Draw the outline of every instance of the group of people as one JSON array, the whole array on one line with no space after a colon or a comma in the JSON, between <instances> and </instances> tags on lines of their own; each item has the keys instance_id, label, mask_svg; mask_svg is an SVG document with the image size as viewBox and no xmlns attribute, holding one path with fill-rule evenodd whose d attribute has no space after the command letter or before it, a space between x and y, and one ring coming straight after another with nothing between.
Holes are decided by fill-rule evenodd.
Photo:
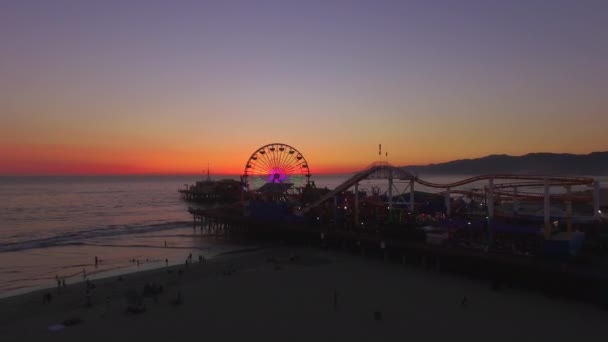
<instances>
[{"instance_id":1,"label":"group of people","mask_svg":"<svg viewBox=\"0 0 608 342\"><path fill-rule=\"evenodd\" d=\"M184 264L187 267L191 264L193 263L193 256L191 252L186 259ZM206 259L201 255L199 255L198 260L201 264L206 262ZM168 266L168 259L166 259L166 266Z\"/></svg>"},{"instance_id":2,"label":"group of people","mask_svg":"<svg viewBox=\"0 0 608 342\"><path fill-rule=\"evenodd\" d=\"M58 291L59 290L62 288L67 286L66 283L65 278L60 278L57 274L55 278L56 279L57 287Z\"/></svg>"},{"instance_id":3,"label":"group of people","mask_svg":"<svg viewBox=\"0 0 608 342\"><path fill-rule=\"evenodd\" d=\"M87 272L84 268L81 273L85 284L85 294L87 306L92 306L92 290L96 287L87 277ZM144 293L156 297L157 293L162 293L163 289L161 285L154 283L147 284L144 288ZM65 278L56 275L55 278L57 286L57 291L59 292L67 286ZM51 302L53 298L52 292L43 292L43 303L46 304ZM184 263L187 266L193 262L193 256L191 252ZM102 261L98 256L94 256L94 264L96 268ZM199 254L198 259L199 263L202 264L206 262L205 256ZM135 259L129 260L139 266L141 260ZM168 268L168 257L165 260L165 264ZM181 303L181 293L177 301ZM122 276L120 276L118 280L122 280Z\"/></svg>"},{"instance_id":4,"label":"group of people","mask_svg":"<svg viewBox=\"0 0 608 342\"><path fill-rule=\"evenodd\" d=\"M55 278L56 279L57 287L57 291L60 292L62 288L67 287L66 283L65 278L60 278L57 274ZM53 298L51 292L46 291L43 295L43 303L46 304L51 302Z\"/></svg>"}]
</instances>

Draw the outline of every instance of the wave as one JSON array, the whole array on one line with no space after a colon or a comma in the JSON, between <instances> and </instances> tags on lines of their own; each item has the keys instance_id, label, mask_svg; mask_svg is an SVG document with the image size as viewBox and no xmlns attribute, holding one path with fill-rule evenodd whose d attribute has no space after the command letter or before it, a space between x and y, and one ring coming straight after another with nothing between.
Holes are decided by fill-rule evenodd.
<instances>
[{"instance_id":1,"label":"wave","mask_svg":"<svg viewBox=\"0 0 608 342\"><path fill-rule=\"evenodd\" d=\"M45 248L58 246L75 245L80 245L85 244L85 240L98 238L132 234L138 234L184 228L191 226L191 221L175 221L169 222L151 224L112 225L100 228L89 229L60 234L49 237L9 243L0 243L0 252L9 252L40 248Z\"/></svg>"},{"instance_id":2,"label":"wave","mask_svg":"<svg viewBox=\"0 0 608 342\"><path fill-rule=\"evenodd\" d=\"M130 191L124 190L98 190L96 191L76 191L72 193L77 194L102 194L121 193L126 193Z\"/></svg>"},{"instance_id":3,"label":"wave","mask_svg":"<svg viewBox=\"0 0 608 342\"><path fill-rule=\"evenodd\" d=\"M108 244L104 243L100 244L94 243L89 244L85 243L82 245L86 245L100 247L115 247L138 248L158 248L183 249L190 250L197 249L201 250L205 248L203 248L195 246L176 246L164 247L163 245L135 244Z\"/></svg>"}]
</instances>

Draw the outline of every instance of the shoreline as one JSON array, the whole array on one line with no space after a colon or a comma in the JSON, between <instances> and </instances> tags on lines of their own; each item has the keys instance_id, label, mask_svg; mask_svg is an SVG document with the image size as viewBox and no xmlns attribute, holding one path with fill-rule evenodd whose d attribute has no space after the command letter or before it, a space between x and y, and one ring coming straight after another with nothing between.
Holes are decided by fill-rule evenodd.
<instances>
[{"instance_id":1,"label":"shoreline","mask_svg":"<svg viewBox=\"0 0 608 342\"><path fill-rule=\"evenodd\" d=\"M88 280L97 282L120 276L127 276L145 272L153 271L167 268L162 260L150 260L137 266L136 264L121 266L96 272L94 271L89 272L86 280L82 278L82 272L77 272L66 277L60 277L68 280L66 287L81 284ZM57 291L54 278L49 278L49 285L31 286L27 286L9 290L0 294L0 302L4 299L20 296L27 296L36 293L40 294L50 291ZM225 251L205 256L205 259L209 261L240 254L252 252L264 249L277 247L277 245L257 246L253 247L247 246L241 246L237 243L234 250ZM169 268L182 265L185 263L173 261L168 263ZM193 252L191 248L183 248L184 252L183 260L187 259L188 253L185 251Z\"/></svg>"},{"instance_id":2,"label":"shoreline","mask_svg":"<svg viewBox=\"0 0 608 342\"><path fill-rule=\"evenodd\" d=\"M92 307L86 307L86 291L83 283L69 285L61 294L54 294L51 303L42 304L43 291L0 299L0 328L3 332L3 341L48 339L66 341L80 341L84 336L93 341L137 339L171 339L199 334L212 340L231 340L258 337L274 340L350 339L359 340L403 338L426 339L462 337L471 340L511 340L520 338L571 340L584 334L587 341L600 336L608 312L577 301L552 298L522 289L491 290L488 282L448 273L444 273L409 265L402 265L340 252L299 246L279 245L218 257L201 264L195 262L187 267L180 265L132 273L121 278L109 277L93 281ZM147 283L161 285L164 290L155 297L143 297L144 311L140 313L125 313L129 291L144 289ZM568 321L567 325L554 322Z\"/></svg>"},{"instance_id":3,"label":"shoreline","mask_svg":"<svg viewBox=\"0 0 608 342\"><path fill-rule=\"evenodd\" d=\"M0 297L0 305L5 305L8 303L41 301L45 293L50 293L54 296L60 297L63 295L72 295L79 290L84 290L86 282L88 280L97 287L102 287L117 281L123 281L127 280L132 281L139 282L150 277L161 276L167 273L177 273L178 270L186 268L195 268L201 265L198 261L193 261L193 263L186 267L184 263L176 263L166 266L162 266L130 272L111 274L104 274L100 278L89 279L72 282L59 289L56 287L47 287L5 297ZM253 254L265 250L281 248L281 246L267 246L258 248L248 248L241 251L234 251L219 253L213 257L204 259L206 260L202 265L221 265L227 262L231 259L241 257L248 254Z\"/></svg>"}]
</instances>

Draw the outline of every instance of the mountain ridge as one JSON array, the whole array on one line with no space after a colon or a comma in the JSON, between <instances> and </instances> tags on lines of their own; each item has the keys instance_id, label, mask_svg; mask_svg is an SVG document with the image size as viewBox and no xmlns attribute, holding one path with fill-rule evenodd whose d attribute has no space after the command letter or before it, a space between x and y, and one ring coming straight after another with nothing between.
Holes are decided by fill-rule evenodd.
<instances>
[{"instance_id":1,"label":"mountain ridge","mask_svg":"<svg viewBox=\"0 0 608 342\"><path fill-rule=\"evenodd\" d=\"M479 158L459 159L442 163L434 163L426 165L416 165L402 166L405 170L415 173L438 174L487 174L506 173L515 174L574 175L608 175L608 150L586 154L536 152L518 156L513 156L505 154L494 154Z\"/></svg>"}]
</instances>

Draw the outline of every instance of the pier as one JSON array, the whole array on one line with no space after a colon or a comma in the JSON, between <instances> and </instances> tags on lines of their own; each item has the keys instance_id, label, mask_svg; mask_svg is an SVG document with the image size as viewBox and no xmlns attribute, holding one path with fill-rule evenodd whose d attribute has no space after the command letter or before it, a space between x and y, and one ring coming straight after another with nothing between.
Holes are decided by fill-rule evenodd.
<instances>
[{"instance_id":1,"label":"pier","mask_svg":"<svg viewBox=\"0 0 608 342\"><path fill-rule=\"evenodd\" d=\"M576 260L558 260L529 255L516 255L494 251L469 249L450 244L436 245L427 243L422 233L414 229L388 225L379 230L370 231L337 229L333 225L285 224L219 215L218 212L208 212L193 210L192 215L196 217L194 225L210 236L220 236L230 239L254 242L275 242L283 244L305 245L320 248L336 250L386 262L413 265L430 271L460 274L470 276L488 281L494 286L509 286L522 287L550 294L568 297L608 305L608 294L604 290L608 284L608 273L597 267L587 255Z\"/></svg>"},{"instance_id":2,"label":"pier","mask_svg":"<svg viewBox=\"0 0 608 342\"><path fill-rule=\"evenodd\" d=\"M598 267L598 258L582 248L586 231L591 236L603 221L599 182L588 177L495 174L478 176L446 184L430 182L386 162L377 162L355 174L333 189L317 189L311 179L308 163L301 153L291 146L283 144L270 144L257 149L248 159L239 187L241 200L213 208L189 208L195 231L200 228L201 234L234 240L269 242L330 248L390 262L417 265L425 269L469 275L489 280L497 287L512 284L554 294L601 302L608 305L608 293L603 290L608 284L608 273ZM185 200L195 201L196 191L211 200L222 197L216 192L200 191L213 185L209 180L179 192ZM367 179L387 181L385 194L361 192L360 183ZM536 205L543 213L539 218L524 216L523 209L525 203ZM562 205L563 232L559 233L552 204ZM436 195L414 191L416 184L439 190ZM464 189L460 187L477 182L487 183L482 189ZM468 199L464 213L458 206L458 195ZM293 163L293 168L271 164L278 160ZM594 237L601 255L604 247L599 238ZM285 170L300 170L301 174L287 174ZM505 211L503 203L512 204L512 208ZM580 290L583 283L585 291Z\"/></svg>"},{"instance_id":3,"label":"pier","mask_svg":"<svg viewBox=\"0 0 608 342\"><path fill-rule=\"evenodd\" d=\"M244 234L248 233L248 221L242 217L232 215L221 210L205 209L198 209L190 207L189 206L188 211L193 217L193 229L195 232L198 228L202 236L223 237L229 238L233 235Z\"/></svg>"}]
</instances>

